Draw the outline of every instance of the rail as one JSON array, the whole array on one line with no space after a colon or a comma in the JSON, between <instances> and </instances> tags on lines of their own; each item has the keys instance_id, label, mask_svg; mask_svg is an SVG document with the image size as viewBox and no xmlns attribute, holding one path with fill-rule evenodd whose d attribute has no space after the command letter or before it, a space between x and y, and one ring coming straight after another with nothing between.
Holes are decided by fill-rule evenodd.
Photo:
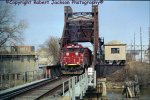
<instances>
[{"instance_id":1,"label":"rail","mask_svg":"<svg viewBox=\"0 0 150 100\"><path fill-rule=\"evenodd\" d=\"M93 79L88 76L87 73L85 73L79 76L67 77L66 75L65 77L63 76L52 79L48 79L44 81L37 83L29 85L25 87L20 88L16 90L4 93L0 93L0 97L2 100L11 99L17 100L20 99L32 99L36 100L48 98L50 96L58 95L62 97L68 97L73 100L77 97L81 99L82 99L89 85L91 86L91 84L96 85L94 84L96 82L94 81L93 81L94 83L91 83L92 81ZM96 74L97 73L93 74L96 75Z\"/></svg>"},{"instance_id":2,"label":"rail","mask_svg":"<svg viewBox=\"0 0 150 100\"><path fill-rule=\"evenodd\" d=\"M21 94L30 90L41 86L50 82L58 80L59 78L56 79L56 78L52 79L47 79L43 81L38 82L34 84L33 84L20 88L17 89L12 91L1 93L0 92L0 96L1 100L4 100L9 99Z\"/></svg>"}]
</instances>

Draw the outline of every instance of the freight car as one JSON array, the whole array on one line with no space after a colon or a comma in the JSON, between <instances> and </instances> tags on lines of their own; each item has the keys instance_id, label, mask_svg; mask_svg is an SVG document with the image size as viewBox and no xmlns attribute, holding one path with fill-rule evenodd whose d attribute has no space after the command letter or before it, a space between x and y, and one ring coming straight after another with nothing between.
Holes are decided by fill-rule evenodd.
<instances>
[{"instance_id":1,"label":"freight car","mask_svg":"<svg viewBox=\"0 0 150 100\"><path fill-rule=\"evenodd\" d=\"M90 49L86 48L85 48L80 44L68 44L64 46L62 50L61 59L61 68L62 74L80 74L84 73L85 69L89 67L91 65L92 61L92 53Z\"/></svg>"}]
</instances>

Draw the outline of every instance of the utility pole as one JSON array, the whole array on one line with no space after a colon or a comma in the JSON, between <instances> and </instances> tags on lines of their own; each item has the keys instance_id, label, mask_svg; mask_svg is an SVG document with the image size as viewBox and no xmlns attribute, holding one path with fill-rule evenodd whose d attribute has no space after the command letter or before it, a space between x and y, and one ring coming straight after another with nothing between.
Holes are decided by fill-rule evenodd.
<instances>
[{"instance_id":1,"label":"utility pole","mask_svg":"<svg viewBox=\"0 0 150 100\"><path fill-rule=\"evenodd\" d=\"M149 66L150 64L150 18L149 20L149 48L148 46L149 52L149 58L148 56L149 62ZM149 2L149 13L150 11L150 0ZM149 15L150 17L150 12Z\"/></svg>"},{"instance_id":2,"label":"utility pole","mask_svg":"<svg viewBox=\"0 0 150 100\"><path fill-rule=\"evenodd\" d=\"M149 62L149 66L150 64L150 26L149 29L149 45L148 49L149 53L148 52L149 58L148 56Z\"/></svg>"},{"instance_id":3,"label":"utility pole","mask_svg":"<svg viewBox=\"0 0 150 100\"><path fill-rule=\"evenodd\" d=\"M142 61L142 38L141 27L140 28L140 39L141 51L141 63Z\"/></svg>"},{"instance_id":4,"label":"utility pole","mask_svg":"<svg viewBox=\"0 0 150 100\"><path fill-rule=\"evenodd\" d=\"M130 45L131 49L130 47L132 53L132 39L131 41L131 47Z\"/></svg>"},{"instance_id":5,"label":"utility pole","mask_svg":"<svg viewBox=\"0 0 150 100\"><path fill-rule=\"evenodd\" d=\"M135 50L135 32L134 35L134 59L136 62L135 53L136 55Z\"/></svg>"},{"instance_id":6,"label":"utility pole","mask_svg":"<svg viewBox=\"0 0 150 100\"><path fill-rule=\"evenodd\" d=\"M132 51L132 39L131 41L131 49L130 47L131 51L130 49L131 57L131 61L134 59L133 56L134 55Z\"/></svg>"}]
</instances>

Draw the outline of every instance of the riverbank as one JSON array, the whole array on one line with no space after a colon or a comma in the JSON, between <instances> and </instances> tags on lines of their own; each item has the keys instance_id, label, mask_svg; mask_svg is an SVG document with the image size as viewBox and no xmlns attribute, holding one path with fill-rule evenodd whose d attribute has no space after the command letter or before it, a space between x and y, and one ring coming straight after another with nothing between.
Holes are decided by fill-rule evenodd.
<instances>
[{"instance_id":1,"label":"riverbank","mask_svg":"<svg viewBox=\"0 0 150 100\"><path fill-rule=\"evenodd\" d=\"M124 67L118 70L112 74L106 77L107 79L107 87L110 88L124 88L121 86L123 86L125 81L134 81L135 77L136 74L139 82L140 87L150 87L150 68L148 63L143 62L131 61L133 62L128 62Z\"/></svg>"},{"instance_id":2,"label":"riverbank","mask_svg":"<svg viewBox=\"0 0 150 100\"><path fill-rule=\"evenodd\" d=\"M143 88L141 89L140 90L140 98L132 98L128 99L130 98L125 98L124 94L123 96L122 93L123 89L107 89L107 96L108 100L138 100L136 99L141 100L150 100L150 88Z\"/></svg>"},{"instance_id":3,"label":"riverbank","mask_svg":"<svg viewBox=\"0 0 150 100\"><path fill-rule=\"evenodd\" d=\"M124 89L124 82L113 82L107 81L106 84L107 89ZM140 86L140 88L144 89L149 88L150 88L150 86Z\"/></svg>"},{"instance_id":4,"label":"riverbank","mask_svg":"<svg viewBox=\"0 0 150 100\"><path fill-rule=\"evenodd\" d=\"M123 89L124 87L124 86L123 82L112 82L108 81L110 82L106 82L106 85L107 89Z\"/></svg>"}]
</instances>

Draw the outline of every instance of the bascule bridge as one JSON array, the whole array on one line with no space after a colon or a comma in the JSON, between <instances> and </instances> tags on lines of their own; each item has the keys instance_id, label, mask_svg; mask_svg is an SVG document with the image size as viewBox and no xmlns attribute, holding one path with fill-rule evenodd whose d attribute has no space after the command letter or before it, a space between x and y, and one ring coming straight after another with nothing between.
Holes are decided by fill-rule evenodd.
<instances>
[{"instance_id":1,"label":"bascule bridge","mask_svg":"<svg viewBox=\"0 0 150 100\"><path fill-rule=\"evenodd\" d=\"M99 45L99 38L98 21L98 6L96 5L94 6L92 6L92 12L73 12L71 7L69 6L65 6L64 11L64 27L62 36L61 41L61 48L63 48L63 46L70 43L85 42L90 42L93 46L93 64L92 62L93 67L95 66L97 62L97 58Z\"/></svg>"}]
</instances>

